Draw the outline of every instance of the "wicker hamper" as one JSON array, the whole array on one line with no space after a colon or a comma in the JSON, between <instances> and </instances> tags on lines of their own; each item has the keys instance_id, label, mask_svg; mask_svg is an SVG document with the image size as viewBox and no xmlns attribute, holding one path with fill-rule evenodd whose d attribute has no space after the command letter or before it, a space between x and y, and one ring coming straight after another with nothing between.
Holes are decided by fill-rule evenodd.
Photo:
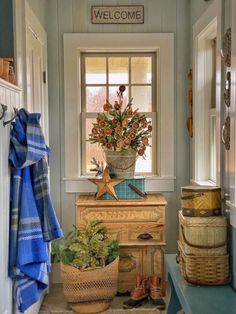
<instances>
[{"instance_id":1,"label":"wicker hamper","mask_svg":"<svg viewBox=\"0 0 236 314\"><path fill-rule=\"evenodd\" d=\"M185 254L185 253L181 244L179 240L178 242L179 256L180 270L182 274L186 281L192 284L199 285L221 285L225 284L229 282L229 270L228 255L212 256L194 256Z\"/></svg>"},{"instance_id":2,"label":"wicker hamper","mask_svg":"<svg viewBox=\"0 0 236 314\"><path fill-rule=\"evenodd\" d=\"M198 245L194 245L187 241L186 240L183 235L182 228L180 228L180 236L179 238L185 254L192 255L212 255L210 256L217 255L226 255L227 253L227 244L222 243L224 244L218 246L216 245L208 246Z\"/></svg>"},{"instance_id":3,"label":"wicker hamper","mask_svg":"<svg viewBox=\"0 0 236 314\"><path fill-rule=\"evenodd\" d=\"M108 309L117 291L118 269L119 258L108 265L102 268L82 271L72 266L61 264L61 273L63 285L63 291L66 299L73 310L78 313L96 313L104 311Z\"/></svg>"},{"instance_id":4,"label":"wicker hamper","mask_svg":"<svg viewBox=\"0 0 236 314\"><path fill-rule=\"evenodd\" d=\"M187 216L204 217L220 215L221 213L221 188L212 187L206 186L208 187L200 186L187 186L182 188L181 195L183 215Z\"/></svg>"},{"instance_id":5,"label":"wicker hamper","mask_svg":"<svg viewBox=\"0 0 236 314\"><path fill-rule=\"evenodd\" d=\"M186 254L203 255L223 255L227 253L227 224L226 217L222 216L208 217L189 217L183 216L182 211L179 211L179 228L180 240Z\"/></svg>"}]
</instances>

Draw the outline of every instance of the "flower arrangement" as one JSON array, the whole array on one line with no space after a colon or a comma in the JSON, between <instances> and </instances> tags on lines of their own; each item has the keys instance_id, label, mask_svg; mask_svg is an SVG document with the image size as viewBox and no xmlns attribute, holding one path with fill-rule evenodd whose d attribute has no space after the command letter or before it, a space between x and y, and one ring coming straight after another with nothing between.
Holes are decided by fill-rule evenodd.
<instances>
[{"instance_id":1,"label":"flower arrangement","mask_svg":"<svg viewBox=\"0 0 236 314\"><path fill-rule=\"evenodd\" d=\"M130 99L124 110L122 110L123 102L123 93L127 87L121 85L117 94L118 100L113 105L107 100L103 107L104 112L97 114L96 123L93 123L93 127L89 136L90 143L98 143L104 149L116 151L129 149L131 148L137 152L139 156L145 156L145 151L147 146L150 146L149 142L150 134L152 130L151 122L147 120L145 114L140 114L137 109L133 111L132 104L132 99Z\"/></svg>"}]
</instances>

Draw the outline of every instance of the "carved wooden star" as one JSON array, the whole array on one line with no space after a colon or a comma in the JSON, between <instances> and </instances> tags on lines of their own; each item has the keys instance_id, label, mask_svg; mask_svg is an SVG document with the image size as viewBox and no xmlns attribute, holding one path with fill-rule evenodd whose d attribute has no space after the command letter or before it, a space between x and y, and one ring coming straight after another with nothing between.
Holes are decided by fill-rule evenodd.
<instances>
[{"instance_id":1,"label":"carved wooden star","mask_svg":"<svg viewBox=\"0 0 236 314\"><path fill-rule=\"evenodd\" d=\"M98 189L98 191L96 195L96 199L97 199L105 193L107 192L108 193L113 197L116 199L118 199L118 198L114 189L114 186L118 185L119 183L123 181L124 180L118 179L111 179L110 177L108 168L106 167L104 171L102 179L88 179L92 182L97 185Z\"/></svg>"}]
</instances>

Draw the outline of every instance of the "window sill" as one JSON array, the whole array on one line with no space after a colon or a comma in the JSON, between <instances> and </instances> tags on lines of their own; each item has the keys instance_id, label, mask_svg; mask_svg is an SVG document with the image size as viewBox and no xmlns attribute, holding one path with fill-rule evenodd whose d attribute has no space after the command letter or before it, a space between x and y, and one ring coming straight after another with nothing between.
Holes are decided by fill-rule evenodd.
<instances>
[{"instance_id":1,"label":"window sill","mask_svg":"<svg viewBox=\"0 0 236 314\"><path fill-rule=\"evenodd\" d=\"M145 177L145 190L147 193L152 192L169 192L174 191L174 189L175 177L167 177L154 176L150 177ZM95 193L97 190L96 185L89 181L89 177L80 177L76 178L64 178L65 184L65 189L66 193Z\"/></svg>"},{"instance_id":2,"label":"window sill","mask_svg":"<svg viewBox=\"0 0 236 314\"><path fill-rule=\"evenodd\" d=\"M191 183L192 185L205 186L217 186L216 183L210 180L202 181L198 181L191 179Z\"/></svg>"}]
</instances>

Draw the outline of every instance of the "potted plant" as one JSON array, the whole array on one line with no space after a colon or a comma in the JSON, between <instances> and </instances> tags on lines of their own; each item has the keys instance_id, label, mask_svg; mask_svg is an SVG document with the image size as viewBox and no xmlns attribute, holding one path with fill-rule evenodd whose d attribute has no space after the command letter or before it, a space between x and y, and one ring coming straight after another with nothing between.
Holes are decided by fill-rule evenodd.
<instances>
[{"instance_id":1,"label":"potted plant","mask_svg":"<svg viewBox=\"0 0 236 314\"><path fill-rule=\"evenodd\" d=\"M117 291L118 268L119 258L119 247L117 241L109 239L106 235L106 228L101 225L101 221L93 220L87 222L84 230L75 229L68 234L66 238L53 243L52 250L55 259L60 260L61 274L63 285L63 291L66 299L73 310L79 313L97 313L106 310L110 305Z\"/></svg>"},{"instance_id":2,"label":"potted plant","mask_svg":"<svg viewBox=\"0 0 236 314\"><path fill-rule=\"evenodd\" d=\"M145 157L145 151L147 146L150 146L149 140L152 129L151 122L147 120L145 114L140 114L137 109L133 111L132 104L132 100L131 98L123 110L123 93L127 87L121 85L117 94L118 100L113 105L107 100L103 107L104 112L97 114L96 122L93 125L89 139L90 143L98 143L104 150L107 164L109 168L111 175L124 179L134 177L135 163L137 156Z\"/></svg>"}]
</instances>

